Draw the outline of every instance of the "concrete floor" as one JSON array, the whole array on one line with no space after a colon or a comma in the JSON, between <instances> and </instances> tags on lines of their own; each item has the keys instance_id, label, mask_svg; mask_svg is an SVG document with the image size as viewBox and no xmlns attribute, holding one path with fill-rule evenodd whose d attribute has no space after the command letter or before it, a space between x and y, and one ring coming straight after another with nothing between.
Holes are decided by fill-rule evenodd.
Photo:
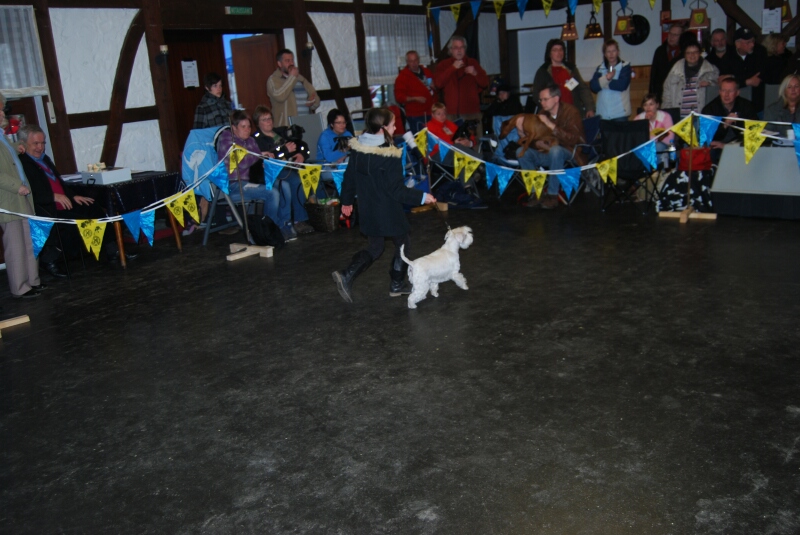
<instances>
[{"instance_id":1,"label":"concrete floor","mask_svg":"<svg viewBox=\"0 0 800 535\"><path fill-rule=\"evenodd\" d=\"M181 255L168 240L146 249L127 271L95 263L35 301L10 300L4 275L0 292L4 315L30 314L31 324L3 330L0 345L0 532L17 533L611 534L794 534L800 532L800 261L799 222L729 218L686 224L642 216L626 205L601 215L595 203L585 198L572 208L547 213L494 203L488 211L449 212L449 225L471 225L476 243L460 257L471 290L464 292L449 283L411 312L403 299L388 298L388 265L392 248L357 282L355 305L342 303L329 276L365 242L356 230L304 236L269 260L254 258L226 264L225 247L237 237L215 235L206 249L190 236ZM412 258L437 249L447 229L439 214L412 215Z\"/></svg>"}]
</instances>

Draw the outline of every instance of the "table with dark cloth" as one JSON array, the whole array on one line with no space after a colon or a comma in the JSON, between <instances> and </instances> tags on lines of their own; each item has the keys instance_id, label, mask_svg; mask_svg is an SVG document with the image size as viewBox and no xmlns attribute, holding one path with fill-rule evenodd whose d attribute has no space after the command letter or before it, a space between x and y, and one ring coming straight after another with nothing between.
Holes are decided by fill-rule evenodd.
<instances>
[{"instance_id":1,"label":"table with dark cloth","mask_svg":"<svg viewBox=\"0 0 800 535\"><path fill-rule=\"evenodd\" d=\"M86 184L78 182L68 182L75 194L93 198L106 212L110 216L120 215L143 209L152 204L179 192L181 188L181 176L178 172L171 173L160 171L146 171L132 174L132 180L105 185L101 184ZM120 262L124 268L126 265L122 235L122 225L120 221L113 222L120 254ZM181 238L177 223L169 209L166 210L173 231L178 249L182 250Z\"/></svg>"}]
</instances>

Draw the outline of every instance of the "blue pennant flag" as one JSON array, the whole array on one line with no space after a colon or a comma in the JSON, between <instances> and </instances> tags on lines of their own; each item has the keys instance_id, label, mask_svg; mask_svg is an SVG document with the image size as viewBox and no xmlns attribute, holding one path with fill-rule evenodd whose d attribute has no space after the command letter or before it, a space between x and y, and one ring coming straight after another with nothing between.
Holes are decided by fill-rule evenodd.
<instances>
[{"instance_id":1,"label":"blue pennant flag","mask_svg":"<svg viewBox=\"0 0 800 535\"><path fill-rule=\"evenodd\" d=\"M578 0L568 0L568 4L569 10L572 15L575 15L576 10L578 2Z\"/></svg>"},{"instance_id":2,"label":"blue pennant flag","mask_svg":"<svg viewBox=\"0 0 800 535\"><path fill-rule=\"evenodd\" d=\"M450 147L445 143L440 141L439 146L439 151L440 161L444 163L445 158L448 153L450 152Z\"/></svg>"},{"instance_id":3,"label":"blue pennant flag","mask_svg":"<svg viewBox=\"0 0 800 535\"><path fill-rule=\"evenodd\" d=\"M433 19L437 25L438 26L439 24L440 8L431 8L430 11L431 15Z\"/></svg>"},{"instance_id":4,"label":"blue pennant flag","mask_svg":"<svg viewBox=\"0 0 800 535\"><path fill-rule=\"evenodd\" d=\"M428 45L429 49L433 49L433 33L429 33L428 38Z\"/></svg>"},{"instance_id":5,"label":"blue pennant flag","mask_svg":"<svg viewBox=\"0 0 800 535\"><path fill-rule=\"evenodd\" d=\"M332 174L335 185L340 196L341 194L341 189L344 177L344 170L337 170L332 172Z\"/></svg>"},{"instance_id":6,"label":"blue pennant flag","mask_svg":"<svg viewBox=\"0 0 800 535\"><path fill-rule=\"evenodd\" d=\"M480 0L474 0L476 1L471 1L470 3L472 10L473 18L476 19L478 18L478 15L482 1Z\"/></svg>"},{"instance_id":7,"label":"blue pennant flag","mask_svg":"<svg viewBox=\"0 0 800 535\"><path fill-rule=\"evenodd\" d=\"M523 18L528 0L517 0L517 5L521 19Z\"/></svg>"},{"instance_id":8,"label":"blue pennant flag","mask_svg":"<svg viewBox=\"0 0 800 535\"><path fill-rule=\"evenodd\" d=\"M403 143L402 150L402 157L401 155L402 169L405 171L407 164L407 145Z\"/></svg>"},{"instance_id":9,"label":"blue pennant flag","mask_svg":"<svg viewBox=\"0 0 800 535\"><path fill-rule=\"evenodd\" d=\"M654 171L657 167L657 160L655 144L655 140L651 140L651 141L633 150L634 154L642 161L648 171Z\"/></svg>"},{"instance_id":10,"label":"blue pennant flag","mask_svg":"<svg viewBox=\"0 0 800 535\"><path fill-rule=\"evenodd\" d=\"M419 147L420 151L426 156L432 152L433 152L433 147L440 141L435 136L428 131L427 134L427 144L426 142L427 147Z\"/></svg>"},{"instance_id":11,"label":"blue pennant flag","mask_svg":"<svg viewBox=\"0 0 800 535\"><path fill-rule=\"evenodd\" d=\"M688 0L682 0L683 6L685 7L686 5L686 1Z\"/></svg>"},{"instance_id":12,"label":"blue pennant flag","mask_svg":"<svg viewBox=\"0 0 800 535\"><path fill-rule=\"evenodd\" d=\"M222 160L214 167L211 173L207 178L222 191L227 194L229 193L228 182L228 175L225 169L224 160Z\"/></svg>"},{"instance_id":13,"label":"blue pennant flag","mask_svg":"<svg viewBox=\"0 0 800 535\"><path fill-rule=\"evenodd\" d=\"M32 219L28 219L29 224L34 256L37 258L48 238L52 227L54 223L51 221L44 221Z\"/></svg>"},{"instance_id":14,"label":"blue pennant flag","mask_svg":"<svg viewBox=\"0 0 800 535\"><path fill-rule=\"evenodd\" d=\"M282 170L284 166L278 163L273 160L268 159L264 161L264 172L265 186L267 190L271 190L275 181Z\"/></svg>"},{"instance_id":15,"label":"blue pennant flag","mask_svg":"<svg viewBox=\"0 0 800 535\"><path fill-rule=\"evenodd\" d=\"M499 195L503 194L514 173L514 170L505 168L498 167L497 175L497 179Z\"/></svg>"},{"instance_id":16,"label":"blue pennant flag","mask_svg":"<svg viewBox=\"0 0 800 535\"><path fill-rule=\"evenodd\" d=\"M573 191L577 190L579 184L581 173L581 168L571 168L563 170L564 171L557 176L561 186L568 198L571 196Z\"/></svg>"},{"instance_id":17,"label":"blue pennant flag","mask_svg":"<svg viewBox=\"0 0 800 535\"><path fill-rule=\"evenodd\" d=\"M792 127L795 134L795 138L796 140L800 140L800 124L792 124Z\"/></svg>"},{"instance_id":18,"label":"blue pennant flag","mask_svg":"<svg viewBox=\"0 0 800 535\"><path fill-rule=\"evenodd\" d=\"M124 221L134 239L138 242L140 232L141 220L141 211L135 211L121 215Z\"/></svg>"},{"instance_id":19,"label":"blue pennant flag","mask_svg":"<svg viewBox=\"0 0 800 535\"><path fill-rule=\"evenodd\" d=\"M628 0L620 0L620 4L623 11L627 8ZM686 1L687 0L683 0L684 6Z\"/></svg>"},{"instance_id":20,"label":"blue pennant flag","mask_svg":"<svg viewBox=\"0 0 800 535\"><path fill-rule=\"evenodd\" d=\"M153 245L154 231L154 222L155 210L149 210L151 211L141 213L140 222L140 226L141 232L145 235L151 247Z\"/></svg>"},{"instance_id":21,"label":"blue pennant flag","mask_svg":"<svg viewBox=\"0 0 800 535\"><path fill-rule=\"evenodd\" d=\"M719 122L713 119L707 118L701 115L699 116L698 131L698 142L700 146L706 146L710 144L719 126Z\"/></svg>"},{"instance_id":22,"label":"blue pennant flag","mask_svg":"<svg viewBox=\"0 0 800 535\"><path fill-rule=\"evenodd\" d=\"M492 186L500 170L500 169L497 165L486 162L485 164L486 180L487 189Z\"/></svg>"}]
</instances>

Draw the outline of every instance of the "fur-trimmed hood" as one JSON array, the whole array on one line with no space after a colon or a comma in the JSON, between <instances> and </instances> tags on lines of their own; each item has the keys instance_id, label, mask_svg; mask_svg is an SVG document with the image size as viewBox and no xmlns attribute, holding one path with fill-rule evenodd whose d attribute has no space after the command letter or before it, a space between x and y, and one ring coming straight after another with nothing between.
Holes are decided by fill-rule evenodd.
<instances>
[{"instance_id":1,"label":"fur-trimmed hood","mask_svg":"<svg viewBox=\"0 0 800 535\"><path fill-rule=\"evenodd\" d=\"M402 151L399 147L389 146L385 147L379 146L371 146L363 144L356 138L351 138L348 144L351 149L364 154L375 154L381 156L399 158L402 156Z\"/></svg>"}]
</instances>

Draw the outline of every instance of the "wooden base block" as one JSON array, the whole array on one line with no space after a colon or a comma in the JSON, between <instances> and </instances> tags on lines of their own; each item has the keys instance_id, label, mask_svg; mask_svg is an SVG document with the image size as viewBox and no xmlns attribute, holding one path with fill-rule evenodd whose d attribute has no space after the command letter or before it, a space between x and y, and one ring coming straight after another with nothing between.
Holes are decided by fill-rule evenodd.
<instances>
[{"instance_id":1,"label":"wooden base block","mask_svg":"<svg viewBox=\"0 0 800 535\"><path fill-rule=\"evenodd\" d=\"M226 258L229 261L233 261L251 256L258 255L263 258L269 258L273 256L273 247L269 246L260 246L234 243L230 245L230 250L232 254L227 255Z\"/></svg>"},{"instance_id":2,"label":"wooden base block","mask_svg":"<svg viewBox=\"0 0 800 535\"><path fill-rule=\"evenodd\" d=\"M424 205L411 208L410 212L413 213L419 213L429 211L434 209L433 205L429 204L425 205Z\"/></svg>"},{"instance_id":3,"label":"wooden base block","mask_svg":"<svg viewBox=\"0 0 800 535\"><path fill-rule=\"evenodd\" d=\"M717 213L703 213L697 212L690 208L680 212L673 212L665 211L659 212L659 217L664 218L679 219L681 223L686 223L689 219L710 220L717 220Z\"/></svg>"},{"instance_id":4,"label":"wooden base block","mask_svg":"<svg viewBox=\"0 0 800 535\"><path fill-rule=\"evenodd\" d=\"M436 205L437 210L443 212L447 212L449 208L449 204L447 203L437 202Z\"/></svg>"},{"instance_id":5,"label":"wooden base block","mask_svg":"<svg viewBox=\"0 0 800 535\"><path fill-rule=\"evenodd\" d=\"M30 318L26 315L21 315L23 316L19 316L5 320L0 321L0 330L10 327L30 322ZM0 338L2 336L0 331Z\"/></svg>"}]
</instances>

